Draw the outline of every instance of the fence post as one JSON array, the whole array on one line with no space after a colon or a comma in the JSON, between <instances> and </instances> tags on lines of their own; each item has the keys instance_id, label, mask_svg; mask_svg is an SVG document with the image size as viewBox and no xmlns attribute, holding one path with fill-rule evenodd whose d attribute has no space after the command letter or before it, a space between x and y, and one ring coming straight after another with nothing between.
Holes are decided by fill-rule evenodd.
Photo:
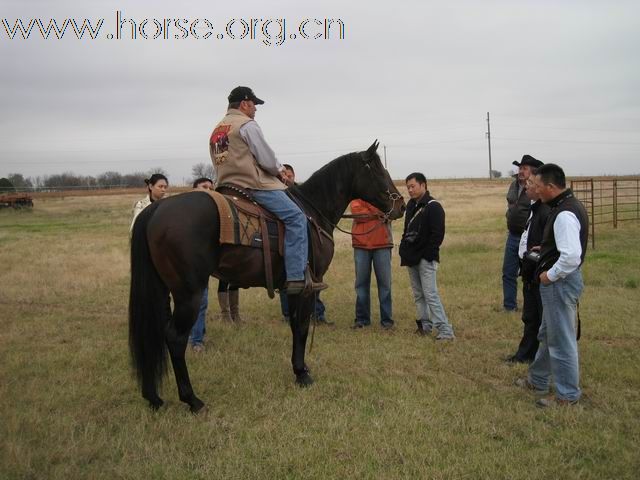
<instances>
[{"instance_id":1,"label":"fence post","mask_svg":"<svg viewBox=\"0 0 640 480\"><path fill-rule=\"evenodd\" d=\"M618 211L617 200L617 180L613 180L613 219L614 229L618 228L617 227L617 215Z\"/></svg>"},{"instance_id":2,"label":"fence post","mask_svg":"<svg viewBox=\"0 0 640 480\"><path fill-rule=\"evenodd\" d=\"M592 247L595 251L595 212L594 193L594 189L593 178L590 179L591 201L591 229Z\"/></svg>"}]
</instances>

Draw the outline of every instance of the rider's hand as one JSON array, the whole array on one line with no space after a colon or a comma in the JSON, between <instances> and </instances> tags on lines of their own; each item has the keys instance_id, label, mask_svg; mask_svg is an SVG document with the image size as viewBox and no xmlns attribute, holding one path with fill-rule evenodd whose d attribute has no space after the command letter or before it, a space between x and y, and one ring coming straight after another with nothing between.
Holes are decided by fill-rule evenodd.
<instances>
[{"instance_id":1,"label":"rider's hand","mask_svg":"<svg viewBox=\"0 0 640 480\"><path fill-rule=\"evenodd\" d=\"M282 182L289 187L293 185L293 182L282 172L281 172L279 177Z\"/></svg>"}]
</instances>

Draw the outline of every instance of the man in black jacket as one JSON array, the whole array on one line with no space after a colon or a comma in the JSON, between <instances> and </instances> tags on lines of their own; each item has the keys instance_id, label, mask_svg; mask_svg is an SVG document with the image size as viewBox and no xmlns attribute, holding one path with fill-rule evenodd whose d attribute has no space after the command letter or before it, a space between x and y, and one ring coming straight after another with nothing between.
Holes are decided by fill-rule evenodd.
<instances>
[{"instance_id":1,"label":"man in black jacket","mask_svg":"<svg viewBox=\"0 0 640 480\"><path fill-rule=\"evenodd\" d=\"M530 175L532 168L539 168L543 163L529 155L524 155L520 162L514 161L513 164L519 168L517 179L511 184L506 197L508 204L506 215L508 232L503 259L503 306L505 311L517 311L517 279L519 266L518 245L530 212L530 201L526 194L526 183Z\"/></svg>"},{"instance_id":2,"label":"man in black jacket","mask_svg":"<svg viewBox=\"0 0 640 480\"><path fill-rule=\"evenodd\" d=\"M538 337L540 344L534 360L529 368L528 377L516 380L516 384L540 394L548 393L552 378L554 383L555 397L539 399L536 403L539 407L576 404L581 396L579 381L579 361L576 326L577 304L584 287L581 270L586 254L589 222L586 209L567 186L564 171L558 165L547 164L539 169L534 179L538 195L551 209L543 233L539 259L535 274L540 282L540 292L543 308L543 315Z\"/></svg>"},{"instance_id":3,"label":"man in black jacket","mask_svg":"<svg viewBox=\"0 0 640 480\"><path fill-rule=\"evenodd\" d=\"M439 249L445 235L445 213L441 205L431 197L428 190L426 177L421 173L412 173L406 179L407 190L411 198L407 205L404 230L399 251L402 266L407 266L409 274L418 316L416 322L418 326L417 334L429 336L434 326L438 332L436 340L451 340L455 338L453 329L448 320L437 289L436 274L439 263Z\"/></svg>"},{"instance_id":4,"label":"man in black jacket","mask_svg":"<svg viewBox=\"0 0 640 480\"><path fill-rule=\"evenodd\" d=\"M523 302L522 321L524 325L522 338L515 354L507 357L506 361L513 363L530 363L534 360L539 344L537 337L542 318L542 306L539 289L539 282L535 275L535 271L537 266L536 255L539 255L544 228L551 208L542 202L535 187L534 177L537 169L531 168L531 177L527 180L526 189L527 196L531 201L531 212L521 239L518 254L521 261L520 273L523 283Z\"/></svg>"}]
</instances>

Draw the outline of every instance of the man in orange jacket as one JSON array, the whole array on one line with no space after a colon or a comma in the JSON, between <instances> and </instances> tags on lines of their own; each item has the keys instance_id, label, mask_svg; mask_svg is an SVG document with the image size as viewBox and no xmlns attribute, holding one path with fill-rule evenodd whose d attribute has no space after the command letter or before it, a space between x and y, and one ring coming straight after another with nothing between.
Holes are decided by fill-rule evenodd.
<instances>
[{"instance_id":1,"label":"man in orange jacket","mask_svg":"<svg viewBox=\"0 0 640 480\"><path fill-rule=\"evenodd\" d=\"M371 325L370 310L370 289L372 264L374 269L378 288L378 294L381 326L385 329L391 329L394 324L392 316L391 275L391 254L393 242L390 222L383 220L383 213L372 205L360 199L351 201L351 212L354 217L352 228L352 245L354 249L356 304L356 316L353 328L362 328Z\"/></svg>"}]
</instances>

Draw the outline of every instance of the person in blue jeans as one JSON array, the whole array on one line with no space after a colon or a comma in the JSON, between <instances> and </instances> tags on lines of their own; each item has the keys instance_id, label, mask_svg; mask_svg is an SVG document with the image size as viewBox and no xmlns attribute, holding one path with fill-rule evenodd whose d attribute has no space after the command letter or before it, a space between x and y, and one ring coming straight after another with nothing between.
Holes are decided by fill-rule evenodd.
<instances>
[{"instance_id":1,"label":"person in blue jeans","mask_svg":"<svg viewBox=\"0 0 640 480\"><path fill-rule=\"evenodd\" d=\"M380 322L383 329L393 329L391 283L391 253L393 245L393 241L390 222L384 221L383 213L372 205L361 199L351 201L350 207L353 218L352 233L352 244L354 252L356 302L355 311L355 319L353 327L357 329L369 326L371 322L370 294L371 274L372 266L375 273L378 289L378 296L380 311Z\"/></svg>"},{"instance_id":2,"label":"person in blue jeans","mask_svg":"<svg viewBox=\"0 0 640 480\"><path fill-rule=\"evenodd\" d=\"M193 351L197 353L204 351L204 336L206 329L205 323L208 306L208 286L204 290L197 318L190 335L190 341ZM213 190L213 180L203 177L195 180L193 184L193 189L208 190Z\"/></svg>"},{"instance_id":3,"label":"person in blue jeans","mask_svg":"<svg viewBox=\"0 0 640 480\"><path fill-rule=\"evenodd\" d=\"M510 312L517 311L517 283L520 261L518 253L520 240L530 213L530 201L526 194L526 183L531 173L531 169L539 167L543 163L529 155L524 155L520 162L514 160L513 165L518 166L518 176L511 184L506 197L508 204L506 215L508 233L505 245L502 273L503 291L503 307L505 311Z\"/></svg>"},{"instance_id":4,"label":"person in blue jeans","mask_svg":"<svg viewBox=\"0 0 640 480\"><path fill-rule=\"evenodd\" d=\"M285 224L284 253L286 280L283 290L292 295L301 294L305 287L305 272L308 267L308 241L306 216L298 206L284 191L289 181L285 174L283 165L277 159L274 152L267 143L260 127L255 120L256 106L264 104L249 87L240 86L233 89L228 96L228 108L226 114L213 130L209 140L210 155L216 170L218 186L229 183L249 190L257 203L268 210ZM325 289L327 285L321 282L312 282L311 289L317 291Z\"/></svg>"},{"instance_id":5,"label":"person in blue jeans","mask_svg":"<svg viewBox=\"0 0 640 480\"><path fill-rule=\"evenodd\" d=\"M320 295L317 291L315 295L314 312L311 318L313 320L317 323L331 325L334 323L327 320L325 314L326 309L324 304L320 299ZM282 315L285 323L290 323L290 313L289 311L287 295L285 291L280 291L279 295ZM296 185L295 178L295 171L292 165L284 163L283 166L283 174L286 178L289 185Z\"/></svg>"},{"instance_id":6,"label":"person in blue jeans","mask_svg":"<svg viewBox=\"0 0 640 480\"><path fill-rule=\"evenodd\" d=\"M204 335L206 331L206 325L205 323L208 306L208 287L204 290L201 303L200 305L196 322L192 328L189 340L194 352L199 353L205 351L204 339Z\"/></svg>"},{"instance_id":7,"label":"person in blue jeans","mask_svg":"<svg viewBox=\"0 0 640 480\"><path fill-rule=\"evenodd\" d=\"M540 284L540 294L543 307L541 324L538 336L540 344L534 360L530 365L527 378L516 379L516 384L542 395L548 394L552 378L555 389L555 397L537 399L536 406L547 407L558 405L572 405L578 402L582 394L579 381L579 363L576 319L577 305L584 287L581 270L585 258L588 241L588 216L585 208L566 185L564 171L556 164L546 164L538 169L535 179L535 187L541 200L551 208L544 231L536 274Z\"/></svg>"},{"instance_id":8,"label":"person in blue jeans","mask_svg":"<svg viewBox=\"0 0 640 480\"><path fill-rule=\"evenodd\" d=\"M436 276L440 260L439 251L445 235L445 212L440 203L431 196L427 186L426 176L419 172L415 172L406 177L406 186L411 199L408 203L405 215L404 231L399 250L401 265L407 266L418 316L416 321L417 327L416 334L423 336L430 336L433 330L437 330L436 340L441 341L455 340L454 330L448 319L437 288Z\"/></svg>"}]
</instances>

